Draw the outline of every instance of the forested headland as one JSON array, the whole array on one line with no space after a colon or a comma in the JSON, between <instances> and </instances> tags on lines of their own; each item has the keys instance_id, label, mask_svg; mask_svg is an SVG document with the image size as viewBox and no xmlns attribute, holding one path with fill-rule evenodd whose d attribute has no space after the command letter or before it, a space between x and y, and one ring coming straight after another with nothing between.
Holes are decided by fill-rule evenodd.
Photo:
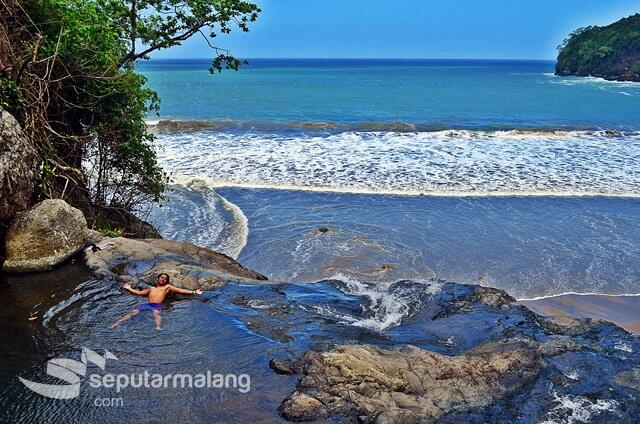
<instances>
[{"instance_id":1,"label":"forested headland","mask_svg":"<svg viewBox=\"0 0 640 424\"><path fill-rule=\"evenodd\" d=\"M608 80L629 81L640 81L640 14L635 14L604 27L592 26L576 29L559 47L559 52L556 65L556 75L565 76L587 76L600 77Z\"/></svg>"}]
</instances>

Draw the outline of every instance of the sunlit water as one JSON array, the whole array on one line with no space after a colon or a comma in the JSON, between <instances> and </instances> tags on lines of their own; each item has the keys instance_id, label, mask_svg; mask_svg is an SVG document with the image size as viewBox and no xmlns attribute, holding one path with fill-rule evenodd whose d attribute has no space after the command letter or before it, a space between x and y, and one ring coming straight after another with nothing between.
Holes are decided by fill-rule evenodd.
<instances>
[{"instance_id":1,"label":"sunlit water","mask_svg":"<svg viewBox=\"0 0 640 424\"><path fill-rule=\"evenodd\" d=\"M187 222L182 218L198 205L205 207L209 199L222 196L243 211L248 223L248 238L237 260L275 279L286 281L314 281L340 274L364 281L391 282L401 279L441 278L445 280L486 285L504 289L517 298L531 298L571 292L586 293L631 294L639 293L640 264L636 259L640 254L640 201L634 198L590 197L448 197L376 195L234 188L212 189L198 179L185 186L176 186L169 194L170 208L155 208L149 217L165 235L177 232L183 237L204 239L208 248L223 249L227 239L215 237L221 230L211 225L215 220ZM231 219L222 227L231 228L235 221Z\"/></svg>"},{"instance_id":2,"label":"sunlit water","mask_svg":"<svg viewBox=\"0 0 640 424\"><path fill-rule=\"evenodd\" d=\"M149 217L166 237L188 239L232 254L248 265L274 278L313 280L332 277L336 273L369 281L392 282L399 278L441 278L501 287L520 299L571 292L620 294L640 292L640 269L635 258L640 250L640 84L610 82L593 78L554 77L552 61L521 61L255 60L242 71L213 77L203 72L205 61L188 61L159 61L140 64L151 85L166 99L159 117L150 117L160 161L173 178L173 190L164 209L153 208Z\"/></svg>"},{"instance_id":3,"label":"sunlit water","mask_svg":"<svg viewBox=\"0 0 640 424\"><path fill-rule=\"evenodd\" d=\"M446 129L503 129L528 128L640 130L640 84L610 82L592 78L554 77L554 61L446 60L250 60L250 65L237 72L228 72L213 76L207 72L210 62L206 60L143 61L138 67L149 79L149 85L157 91L162 99L160 119L198 120L225 126L284 128L288 122L296 126L316 127L320 124L354 125L360 128L380 128L381 124L404 124L405 128L413 126Z\"/></svg>"},{"instance_id":4,"label":"sunlit water","mask_svg":"<svg viewBox=\"0 0 640 424\"><path fill-rule=\"evenodd\" d=\"M3 342L0 352L0 420L11 422L182 422L278 422L276 407L294 389L295 379L276 375L266 366L271 357L293 358L310 348L322 349L332 341L398 346L407 343L454 355L472 347L451 342L471 337L465 325L425 330L419 312L424 300L436 296L445 280L499 286L520 299L570 292L619 294L640 292L640 135L640 85L588 79L553 77L551 62L441 61L254 61L248 69L214 78L206 74L207 61L152 62L140 67L163 98L162 117L175 122L153 122L160 162L175 179L163 207L151 207L148 218L168 238L190 241L226 253L273 280L295 283L272 286L228 286L200 297L174 297L163 312L163 331L154 331L151 314L142 314L114 331L107 327L144 300L121 292L116 282L95 280L76 267L41 279L35 275L1 281L0 314ZM251 373L251 394L232 390L127 390L121 393L100 390L100 397L123 398L125 407L95 407L96 394L84 382L79 399L55 402L29 392L16 377L59 384L46 376L44 363L55 356L78 359L83 346L117 355L105 368L111 373L188 372Z\"/></svg>"}]
</instances>

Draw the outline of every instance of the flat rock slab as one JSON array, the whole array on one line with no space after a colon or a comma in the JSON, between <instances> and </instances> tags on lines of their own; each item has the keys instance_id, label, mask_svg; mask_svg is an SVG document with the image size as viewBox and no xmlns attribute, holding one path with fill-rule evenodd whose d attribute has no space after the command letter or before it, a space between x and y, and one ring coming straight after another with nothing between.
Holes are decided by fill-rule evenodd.
<instances>
[{"instance_id":1,"label":"flat rock slab","mask_svg":"<svg viewBox=\"0 0 640 424\"><path fill-rule=\"evenodd\" d=\"M371 346L349 345L338 346L334 350L320 354L313 352L307 354L304 359L306 374L293 394L281 405L280 411L285 418L295 421L327 416L328 412L345 416L358 416L363 421L390 423L409 422L432 422L452 411L460 412L487 408L501 398L516 393L538 376L543 366L540 352L525 342L517 343L492 344L481 347L464 355L448 356L410 346L395 350L386 350ZM310 413L313 408L316 414Z\"/></svg>"},{"instance_id":2,"label":"flat rock slab","mask_svg":"<svg viewBox=\"0 0 640 424\"><path fill-rule=\"evenodd\" d=\"M148 284L154 284L158 274L165 273L169 275L174 286L192 290L199 288L206 290L218 288L229 282L234 282L252 284L268 282L266 277L244 267L226 255L185 242L157 239L97 238L95 245L85 249L86 263L93 273L100 277L109 277L130 282L142 281Z\"/></svg>"}]
</instances>

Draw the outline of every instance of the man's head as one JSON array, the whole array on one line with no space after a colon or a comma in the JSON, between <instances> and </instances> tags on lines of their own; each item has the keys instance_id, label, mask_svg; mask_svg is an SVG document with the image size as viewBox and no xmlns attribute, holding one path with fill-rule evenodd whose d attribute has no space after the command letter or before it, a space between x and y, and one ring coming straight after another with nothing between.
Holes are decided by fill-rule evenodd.
<instances>
[{"instance_id":1,"label":"man's head","mask_svg":"<svg viewBox=\"0 0 640 424\"><path fill-rule=\"evenodd\" d=\"M156 285L159 286L163 286L170 283L170 279L169 275L165 273L160 273L162 274L159 274L156 281Z\"/></svg>"}]
</instances>

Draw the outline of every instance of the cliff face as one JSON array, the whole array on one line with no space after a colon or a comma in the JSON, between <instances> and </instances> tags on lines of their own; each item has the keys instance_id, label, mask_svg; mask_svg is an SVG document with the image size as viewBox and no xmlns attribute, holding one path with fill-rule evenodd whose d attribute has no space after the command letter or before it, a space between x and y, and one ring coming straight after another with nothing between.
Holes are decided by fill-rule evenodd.
<instances>
[{"instance_id":1,"label":"cliff face","mask_svg":"<svg viewBox=\"0 0 640 424\"><path fill-rule=\"evenodd\" d=\"M573 32L563 43L559 48L559 53L556 66L556 75L565 76L591 76L604 78L608 80L629 81L635 81L640 82L640 14L635 14L604 27L593 26L579 29Z\"/></svg>"}]
</instances>

